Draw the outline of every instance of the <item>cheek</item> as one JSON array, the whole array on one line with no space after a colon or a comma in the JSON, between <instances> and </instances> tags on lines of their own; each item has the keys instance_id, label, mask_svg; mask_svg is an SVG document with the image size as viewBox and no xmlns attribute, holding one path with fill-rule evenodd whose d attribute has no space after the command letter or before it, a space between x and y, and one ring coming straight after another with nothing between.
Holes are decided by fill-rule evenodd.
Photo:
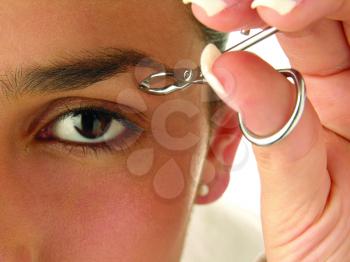
<instances>
[{"instance_id":1,"label":"cheek","mask_svg":"<svg viewBox=\"0 0 350 262\"><path fill-rule=\"evenodd\" d=\"M57 212L57 221L50 221L51 231L49 235L57 236L54 241L48 239L47 254L57 253L74 254L78 262L92 257L101 258L107 254L115 259L131 261L138 260L139 254L158 253L163 249L175 244L173 240L178 238L178 234L183 231L184 218L186 214L182 207L185 203L179 203L178 205L162 204L155 200L152 192L138 188L127 182L116 185L115 181L108 180L92 188L80 192L78 196L69 199L71 205L68 209ZM66 243L63 250L56 250L62 243ZM128 176L128 173L121 173L117 176ZM134 254L136 249L140 253Z\"/></svg>"},{"instance_id":2,"label":"cheek","mask_svg":"<svg viewBox=\"0 0 350 262\"><path fill-rule=\"evenodd\" d=\"M16 184L21 185L22 198L17 199L16 203L22 203L22 211L23 223L33 224L36 232L43 244L40 250L40 257L45 261L86 261L107 259L106 255L121 261L139 261L151 254L164 254L164 261L168 260L166 256L175 256L181 248L189 213L190 199L188 183L192 183L185 176L183 179L183 187L180 194L175 199L169 200L161 196L155 191L157 182L155 170L159 169L167 157L157 157L151 172L147 176L135 177L129 171L120 169L121 163L115 162L116 168L111 167L101 168L85 168L71 163L42 161L38 157L35 164L30 161L22 161L28 164L17 169L18 177L23 179ZM174 180L163 180L158 189L166 195L173 190ZM183 168L188 165L190 153L180 156L174 156L174 160ZM25 176L20 170L30 170Z\"/></svg>"}]
</instances>

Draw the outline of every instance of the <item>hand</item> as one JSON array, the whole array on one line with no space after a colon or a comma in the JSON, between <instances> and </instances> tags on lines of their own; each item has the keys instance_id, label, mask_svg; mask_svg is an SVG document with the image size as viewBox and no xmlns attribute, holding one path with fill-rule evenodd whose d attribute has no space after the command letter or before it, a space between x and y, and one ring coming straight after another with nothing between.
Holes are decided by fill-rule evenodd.
<instances>
[{"instance_id":1,"label":"hand","mask_svg":"<svg viewBox=\"0 0 350 262\"><path fill-rule=\"evenodd\" d=\"M257 12L249 8L251 1L242 0L210 18L200 7L193 5L193 13L203 24L220 31L231 31L237 29L264 25L263 21L285 32L278 34L278 38L293 67L302 73L306 82L308 99L303 116L295 130L281 142L268 147L253 147L258 164L262 185L262 217L267 261L350 261L350 47L350 0L302 0L293 10L284 15L265 7L258 7ZM215 62L212 68L214 74L231 96L224 101L233 108L241 111L246 125L253 132L262 135L267 135L280 129L289 118L294 107L295 89L290 82L259 58L246 52L232 52L221 55Z\"/></svg>"}]
</instances>

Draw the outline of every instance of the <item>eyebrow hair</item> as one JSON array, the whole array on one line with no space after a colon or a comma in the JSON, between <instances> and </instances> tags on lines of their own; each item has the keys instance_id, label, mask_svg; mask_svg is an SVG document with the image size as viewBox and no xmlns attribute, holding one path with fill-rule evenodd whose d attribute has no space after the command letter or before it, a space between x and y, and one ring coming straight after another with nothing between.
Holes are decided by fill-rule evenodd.
<instances>
[{"instance_id":1,"label":"eyebrow hair","mask_svg":"<svg viewBox=\"0 0 350 262\"><path fill-rule=\"evenodd\" d=\"M110 48L101 50L97 52L86 52L77 56L72 56L55 61L43 66L36 66L26 69L20 68L5 75L0 76L0 87L6 98L13 95L34 94L40 94L73 90L82 89L87 87L93 84L113 77L119 74L129 72L132 67L140 66L144 67L169 69L169 67L154 60L148 54L132 49L126 49Z\"/></svg>"}]
</instances>

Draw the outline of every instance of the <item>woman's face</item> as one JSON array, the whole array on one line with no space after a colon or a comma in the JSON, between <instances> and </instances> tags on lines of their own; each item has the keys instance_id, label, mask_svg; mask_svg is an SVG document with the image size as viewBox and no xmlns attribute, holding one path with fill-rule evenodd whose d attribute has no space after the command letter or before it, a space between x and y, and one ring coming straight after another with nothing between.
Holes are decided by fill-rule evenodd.
<instances>
[{"instance_id":1,"label":"woman's face","mask_svg":"<svg viewBox=\"0 0 350 262\"><path fill-rule=\"evenodd\" d=\"M185 6L174 0L144 1L93 0L27 1L2 0L0 19L0 68L1 74L0 115L1 119L0 140L0 261L179 261L188 220L202 168L206 158L209 135L209 125L206 99L207 87L195 87L167 96L151 96L138 91L136 82L166 64L171 68L191 66L198 61L204 43ZM151 63L142 53L151 57L158 62Z\"/></svg>"}]
</instances>

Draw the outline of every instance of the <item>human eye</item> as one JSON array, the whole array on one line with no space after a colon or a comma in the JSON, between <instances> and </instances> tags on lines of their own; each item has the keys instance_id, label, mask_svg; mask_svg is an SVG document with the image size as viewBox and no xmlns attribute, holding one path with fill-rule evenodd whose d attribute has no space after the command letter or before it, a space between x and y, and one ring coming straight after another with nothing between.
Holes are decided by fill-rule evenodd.
<instances>
[{"instance_id":1,"label":"human eye","mask_svg":"<svg viewBox=\"0 0 350 262\"><path fill-rule=\"evenodd\" d=\"M95 152L102 149L111 152L128 149L131 144L135 142L143 131L143 129L120 113L111 109L106 108L101 105L83 105L81 104L77 107L71 106L61 113L40 130L36 137L37 140L44 142L58 143L67 146L71 149L75 147L83 149L84 153L89 148Z\"/></svg>"}]
</instances>

